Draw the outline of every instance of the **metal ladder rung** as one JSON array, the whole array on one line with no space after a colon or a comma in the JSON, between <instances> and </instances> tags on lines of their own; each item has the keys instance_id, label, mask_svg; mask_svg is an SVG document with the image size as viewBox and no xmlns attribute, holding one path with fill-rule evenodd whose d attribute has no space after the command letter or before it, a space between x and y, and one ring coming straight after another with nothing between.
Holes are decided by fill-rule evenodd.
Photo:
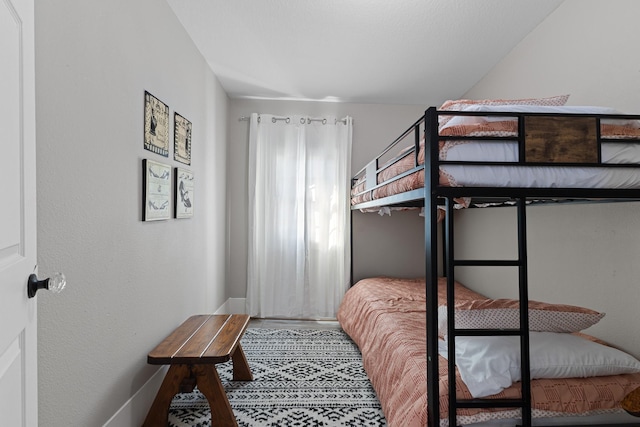
<instances>
[{"instance_id":1,"label":"metal ladder rung","mask_svg":"<svg viewBox=\"0 0 640 427\"><path fill-rule=\"evenodd\" d=\"M522 336L524 333L524 331L520 329L454 329L448 333L453 336L516 336Z\"/></svg>"},{"instance_id":2,"label":"metal ladder rung","mask_svg":"<svg viewBox=\"0 0 640 427\"><path fill-rule=\"evenodd\" d=\"M456 406L460 408L501 408L516 407L520 408L526 405L523 399L478 399L468 400L462 399L464 400L456 400Z\"/></svg>"},{"instance_id":3,"label":"metal ladder rung","mask_svg":"<svg viewBox=\"0 0 640 427\"><path fill-rule=\"evenodd\" d=\"M518 267L522 265L522 261L518 260L462 260L452 259L452 266L503 266Z\"/></svg>"}]
</instances>

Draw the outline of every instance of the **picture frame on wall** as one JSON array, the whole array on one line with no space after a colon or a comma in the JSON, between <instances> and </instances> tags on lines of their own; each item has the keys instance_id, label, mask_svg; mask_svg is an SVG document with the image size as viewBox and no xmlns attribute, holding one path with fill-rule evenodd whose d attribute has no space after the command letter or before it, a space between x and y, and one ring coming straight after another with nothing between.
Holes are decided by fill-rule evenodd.
<instances>
[{"instance_id":1,"label":"picture frame on wall","mask_svg":"<svg viewBox=\"0 0 640 427\"><path fill-rule=\"evenodd\" d=\"M177 112L174 112L174 160L187 165L191 165L191 141L192 123Z\"/></svg>"},{"instance_id":2,"label":"picture frame on wall","mask_svg":"<svg viewBox=\"0 0 640 427\"><path fill-rule=\"evenodd\" d=\"M176 167L174 175L175 177L175 197L174 204L175 218L189 218L193 216L194 203L194 176L193 172L180 167Z\"/></svg>"},{"instance_id":3,"label":"picture frame on wall","mask_svg":"<svg viewBox=\"0 0 640 427\"><path fill-rule=\"evenodd\" d=\"M170 218L170 213L171 173L171 166L166 164L147 159L143 159L143 198L142 221L149 221L164 220Z\"/></svg>"},{"instance_id":4,"label":"picture frame on wall","mask_svg":"<svg viewBox=\"0 0 640 427\"><path fill-rule=\"evenodd\" d=\"M170 124L169 113L169 107L164 103L147 91L145 91L144 98L144 148L161 156L168 157L169 153L169 128Z\"/></svg>"}]
</instances>

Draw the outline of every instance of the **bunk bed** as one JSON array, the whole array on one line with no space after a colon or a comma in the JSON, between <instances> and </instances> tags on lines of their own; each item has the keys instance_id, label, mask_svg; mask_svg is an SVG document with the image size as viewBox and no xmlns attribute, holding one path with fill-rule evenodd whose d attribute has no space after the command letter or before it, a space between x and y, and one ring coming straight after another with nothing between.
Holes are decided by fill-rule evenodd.
<instances>
[{"instance_id":1,"label":"bunk bed","mask_svg":"<svg viewBox=\"0 0 640 427\"><path fill-rule=\"evenodd\" d=\"M541 303L528 300L526 213L528 204L548 203L640 200L640 116L621 114L611 109L595 107L563 107L565 99L483 102L461 100L448 102L438 109L433 107L352 178L351 210L423 209L425 220L426 277L418 279L369 278L360 281L347 292L337 315L341 325L362 350L364 364L391 427L479 425L535 425L601 425L617 424L640 425L640 421L621 409L619 403L625 395L640 387L640 362L625 353L613 355L622 358L623 369L598 372L563 373L540 377L534 352L548 339L578 339L580 343L594 343L598 351L619 351L581 332L589 323L558 330L540 328L540 318L530 318ZM511 260L470 260L454 258L454 209L507 205L516 207L518 252ZM516 349L510 348L518 362L517 375L510 371L506 383L480 393L460 377L467 369L464 350L479 351L478 342L495 347L503 340L516 340ZM518 269L518 301L492 300L469 289L454 278L457 266L510 266ZM461 312L482 305L509 309L517 324L459 325ZM547 303L549 312L571 312L597 323L599 313L579 307L556 307ZM493 382L483 372L479 383ZM442 226L441 250L438 243L438 226ZM501 347L500 358L508 352Z\"/></svg>"}]
</instances>

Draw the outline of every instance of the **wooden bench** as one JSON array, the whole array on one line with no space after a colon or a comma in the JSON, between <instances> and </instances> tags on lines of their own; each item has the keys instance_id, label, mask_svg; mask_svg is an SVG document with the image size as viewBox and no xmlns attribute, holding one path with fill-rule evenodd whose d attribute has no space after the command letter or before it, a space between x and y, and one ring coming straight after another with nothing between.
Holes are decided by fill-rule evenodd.
<instances>
[{"instance_id":1,"label":"wooden bench","mask_svg":"<svg viewBox=\"0 0 640 427\"><path fill-rule=\"evenodd\" d=\"M166 427L168 423L168 415L171 402L177 392L191 392L196 385L207 399L211 410L212 426L238 426L214 364L226 362L231 358L233 365L233 380L252 381L253 377L240 343L241 338L247 327L250 317L246 315L237 315L196 315L189 318L148 354L148 363L155 365L171 365L144 422L143 427Z\"/></svg>"}]
</instances>

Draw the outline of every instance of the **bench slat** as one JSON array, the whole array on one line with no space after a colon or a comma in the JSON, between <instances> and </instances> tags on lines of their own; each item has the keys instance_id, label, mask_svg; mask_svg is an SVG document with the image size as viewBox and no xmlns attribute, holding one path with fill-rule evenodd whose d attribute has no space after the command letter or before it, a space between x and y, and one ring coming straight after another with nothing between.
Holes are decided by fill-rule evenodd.
<instances>
[{"instance_id":1,"label":"bench slat","mask_svg":"<svg viewBox=\"0 0 640 427\"><path fill-rule=\"evenodd\" d=\"M179 350L174 353L173 357L174 361L173 363L184 358L189 359L196 358L201 358L201 356L209 346L213 340L217 340L220 332L225 326L230 316L211 316L184 344ZM197 363L202 363L202 361L197 361Z\"/></svg>"},{"instance_id":2,"label":"bench slat","mask_svg":"<svg viewBox=\"0 0 640 427\"><path fill-rule=\"evenodd\" d=\"M195 332L207 321L210 316L206 315L193 315L184 322L148 354L148 363L153 364L171 364L171 358L175 353L189 338Z\"/></svg>"},{"instance_id":3,"label":"bench slat","mask_svg":"<svg viewBox=\"0 0 640 427\"><path fill-rule=\"evenodd\" d=\"M232 315L214 342L209 347L202 356L205 358L226 358L227 361L235 350L248 324L249 320L249 316L234 316Z\"/></svg>"}]
</instances>

